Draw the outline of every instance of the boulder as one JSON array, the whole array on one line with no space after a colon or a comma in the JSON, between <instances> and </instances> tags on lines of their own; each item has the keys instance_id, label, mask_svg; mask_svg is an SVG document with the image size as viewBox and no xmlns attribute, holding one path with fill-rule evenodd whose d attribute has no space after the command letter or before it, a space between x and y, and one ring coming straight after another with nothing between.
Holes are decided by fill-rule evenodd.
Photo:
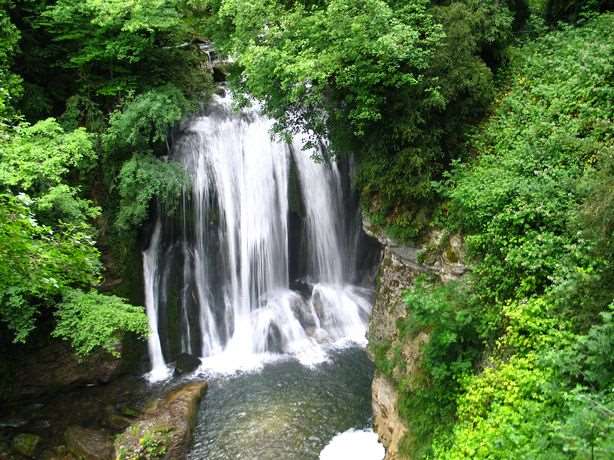
<instances>
[{"instance_id":1,"label":"boulder","mask_svg":"<svg viewBox=\"0 0 614 460\"><path fill-rule=\"evenodd\" d=\"M317 323L315 313L310 304L305 302L301 299L300 301L291 303L291 308L295 316L301 324L304 329L314 331L317 327Z\"/></svg>"},{"instance_id":2,"label":"boulder","mask_svg":"<svg viewBox=\"0 0 614 460\"><path fill-rule=\"evenodd\" d=\"M178 375L192 372L198 368L202 364L199 358L193 355L186 353L182 353L177 356L175 364L175 374Z\"/></svg>"},{"instance_id":3,"label":"boulder","mask_svg":"<svg viewBox=\"0 0 614 460\"><path fill-rule=\"evenodd\" d=\"M283 353L283 340L281 332L279 328L275 323L270 323L266 341L266 351L274 353Z\"/></svg>"},{"instance_id":4,"label":"boulder","mask_svg":"<svg viewBox=\"0 0 614 460\"><path fill-rule=\"evenodd\" d=\"M36 450L41 440L41 437L37 435L29 433L21 433L13 438L13 450L19 454L23 455L24 457L33 458L36 456Z\"/></svg>"},{"instance_id":5,"label":"boulder","mask_svg":"<svg viewBox=\"0 0 614 460\"><path fill-rule=\"evenodd\" d=\"M64 437L68 451L76 457L85 460L112 460L114 451L112 437L104 431L85 428L78 426L71 426L66 431Z\"/></svg>"},{"instance_id":6,"label":"boulder","mask_svg":"<svg viewBox=\"0 0 614 460\"><path fill-rule=\"evenodd\" d=\"M150 402L139 420L126 429L115 441L115 458L119 460L143 460L156 459L173 460L185 458L198 411L199 403L207 387L206 382L193 382L174 389L161 398Z\"/></svg>"}]
</instances>

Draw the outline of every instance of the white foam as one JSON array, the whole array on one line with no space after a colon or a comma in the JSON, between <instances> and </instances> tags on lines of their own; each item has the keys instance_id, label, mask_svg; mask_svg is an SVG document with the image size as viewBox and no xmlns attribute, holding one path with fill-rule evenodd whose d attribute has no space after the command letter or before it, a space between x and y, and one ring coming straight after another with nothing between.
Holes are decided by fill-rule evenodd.
<instances>
[{"instance_id":1,"label":"white foam","mask_svg":"<svg viewBox=\"0 0 614 460\"><path fill-rule=\"evenodd\" d=\"M335 436L325 448L320 453L320 460L384 460L385 452L384 446L379 442L378 435L371 430L357 430L351 429Z\"/></svg>"},{"instance_id":2,"label":"white foam","mask_svg":"<svg viewBox=\"0 0 614 460\"><path fill-rule=\"evenodd\" d=\"M145 379L150 383L159 383L167 380L171 378L173 374L173 370L165 365L159 365L154 367L150 372L144 375Z\"/></svg>"},{"instance_id":3,"label":"white foam","mask_svg":"<svg viewBox=\"0 0 614 460\"><path fill-rule=\"evenodd\" d=\"M288 357L284 355L269 353L235 353L227 351L201 359L202 364L195 373L202 376L228 376L241 373L247 373L260 371L265 365L276 362Z\"/></svg>"}]
</instances>

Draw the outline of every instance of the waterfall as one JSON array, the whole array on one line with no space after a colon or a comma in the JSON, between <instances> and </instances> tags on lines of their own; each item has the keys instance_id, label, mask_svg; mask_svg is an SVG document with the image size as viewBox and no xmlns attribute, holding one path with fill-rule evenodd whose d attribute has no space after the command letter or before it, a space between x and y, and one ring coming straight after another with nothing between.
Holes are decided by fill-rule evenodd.
<instances>
[{"instance_id":1,"label":"waterfall","mask_svg":"<svg viewBox=\"0 0 614 460\"><path fill-rule=\"evenodd\" d=\"M185 191L179 214L159 216L148 248L144 253L146 303L152 332L149 341L153 377L164 375L159 371L180 352L195 353L210 367L220 363L233 368L252 365L271 355L291 354L307 362L322 359L328 346L349 341L364 342L370 303L370 290L353 284L356 273L355 236L360 229L353 228L349 235L348 228L356 225L356 205L348 206L349 191L339 167L334 161L324 160L320 150L303 150L304 139L299 135L288 144L272 137L273 122L252 109L237 113L233 111L231 96L217 96L205 115L191 121L174 147L171 159L183 164L192 185ZM301 210L291 209L290 193L299 194L294 200Z\"/></svg>"},{"instance_id":2,"label":"waterfall","mask_svg":"<svg viewBox=\"0 0 614 460\"><path fill-rule=\"evenodd\" d=\"M156 222L148 250L143 252L143 266L145 294L145 302L150 331L148 339L148 349L152 367L149 376L151 380L160 380L166 378L169 374L164 361L158 329L158 317L160 274L158 269L159 265L158 261L161 231L161 224L159 218Z\"/></svg>"}]
</instances>

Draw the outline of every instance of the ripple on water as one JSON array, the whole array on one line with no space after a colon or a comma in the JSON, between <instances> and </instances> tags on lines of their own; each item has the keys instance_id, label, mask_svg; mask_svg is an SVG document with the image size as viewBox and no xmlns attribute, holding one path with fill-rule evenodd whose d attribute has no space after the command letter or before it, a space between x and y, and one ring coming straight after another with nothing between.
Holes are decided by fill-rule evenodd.
<instances>
[{"instance_id":1,"label":"ripple on water","mask_svg":"<svg viewBox=\"0 0 614 460\"><path fill-rule=\"evenodd\" d=\"M329 360L316 367L305 367L293 359L266 365L260 372L240 374L233 377L219 377L210 381L209 389L200 409L199 421L195 430L193 447L188 459L226 460L245 459L256 460L317 460L323 448L338 434L353 428L363 429L370 426L372 365L363 349L351 348L333 353Z\"/></svg>"}]
</instances>

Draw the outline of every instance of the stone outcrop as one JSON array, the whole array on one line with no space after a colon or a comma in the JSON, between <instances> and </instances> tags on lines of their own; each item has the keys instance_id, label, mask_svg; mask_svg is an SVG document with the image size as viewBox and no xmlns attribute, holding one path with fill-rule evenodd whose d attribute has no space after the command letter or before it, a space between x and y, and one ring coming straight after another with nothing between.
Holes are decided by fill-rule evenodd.
<instances>
[{"instance_id":1,"label":"stone outcrop","mask_svg":"<svg viewBox=\"0 0 614 460\"><path fill-rule=\"evenodd\" d=\"M372 397L373 419L374 429L378 435L382 443L386 448L386 459L394 459L398 458L398 450L400 442L407 431L407 427L398 414L398 396L396 390L390 381L383 374L378 373L374 377L372 384Z\"/></svg>"},{"instance_id":2,"label":"stone outcrop","mask_svg":"<svg viewBox=\"0 0 614 460\"><path fill-rule=\"evenodd\" d=\"M195 422L200 401L207 387L206 382L192 382L171 391L162 398L152 401L148 406L138 421L127 428L115 441L115 459L120 460L145 460L156 459L175 460L185 458Z\"/></svg>"},{"instance_id":3,"label":"stone outcrop","mask_svg":"<svg viewBox=\"0 0 614 460\"><path fill-rule=\"evenodd\" d=\"M74 387L103 383L107 383L122 373L122 361L105 352L98 352L84 360L79 360L76 356L68 343L61 341L52 341L43 346L23 355L18 366L13 369L13 375L9 384L5 386L0 394L0 404L3 400L13 402L18 400L31 399L61 391L65 392Z\"/></svg>"},{"instance_id":4,"label":"stone outcrop","mask_svg":"<svg viewBox=\"0 0 614 460\"><path fill-rule=\"evenodd\" d=\"M390 378L376 371L372 385L372 403L374 418L374 428L386 449L386 460L400 460L399 449L401 441L408 432L408 428L398 413L398 396L393 380L398 380L405 376L416 376L419 372L422 349L429 339L429 335L425 330L410 338L400 338L396 326L398 320L411 313L404 301L404 294L411 286L419 274L430 273L440 278L444 282L462 276L467 270L462 263L463 255L462 239L457 235L446 235L442 232L433 231L422 245L411 246L399 244L386 236L364 218L362 226L368 235L378 240L383 248L383 255L377 276L374 306L371 313L368 333L370 345L385 343L400 351L405 366L403 370L394 369Z\"/></svg>"},{"instance_id":5,"label":"stone outcrop","mask_svg":"<svg viewBox=\"0 0 614 460\"><path fill-rule=\"evenodd\" d=\"M177 356L175 363L175 367L174 371L175 375L179 375L188 373L192 372L198 368L201 364L200 360L197 356L186 353L182 353Z\"/></svg>"}]
</instances>

